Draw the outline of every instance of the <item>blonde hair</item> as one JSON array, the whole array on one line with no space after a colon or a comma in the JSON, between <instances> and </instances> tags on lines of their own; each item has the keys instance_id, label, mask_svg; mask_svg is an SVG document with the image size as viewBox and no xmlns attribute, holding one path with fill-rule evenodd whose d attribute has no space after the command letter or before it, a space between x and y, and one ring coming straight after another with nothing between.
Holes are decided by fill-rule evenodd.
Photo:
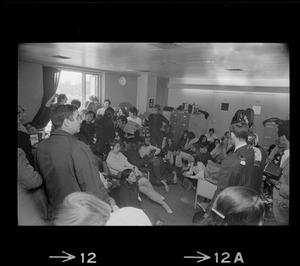
<instances>
[{"instance_id":1,"label":"blonde hair","mask_svg":"<svg viewBox=\"0 0 300 266\"><path fill-rule=\"evenodd\" d=\"M67 195L62 203L60 204L52 221L53 225L60 225L64 226L71 225L99 225L105 225L110 217L111 207L106 203L101 200L92 194L87 192L74 192Z\"/></svg>"}]
</instances>

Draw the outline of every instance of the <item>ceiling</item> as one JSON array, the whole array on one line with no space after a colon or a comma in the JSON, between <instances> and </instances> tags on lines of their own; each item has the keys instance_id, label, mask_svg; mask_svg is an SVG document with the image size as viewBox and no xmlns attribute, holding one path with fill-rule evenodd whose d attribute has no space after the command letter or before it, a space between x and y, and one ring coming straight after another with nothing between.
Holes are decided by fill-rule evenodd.
<instances>
[{"instance_id":1,"label":"ceiling","mask_svg":"<svg viewBox=\"0 0 300 266\"><path fill-rule=\"evenodd\" d=\"M251 86L274 87L289 87L289 53L288 48L285 44L275 43L25 43L19 45L19 60L66 67L81 67L99 70L124 72L130 75L137 75L146 72L153 73L170 79L170 84L211 85Z\"/></svg>"}]
</instances>

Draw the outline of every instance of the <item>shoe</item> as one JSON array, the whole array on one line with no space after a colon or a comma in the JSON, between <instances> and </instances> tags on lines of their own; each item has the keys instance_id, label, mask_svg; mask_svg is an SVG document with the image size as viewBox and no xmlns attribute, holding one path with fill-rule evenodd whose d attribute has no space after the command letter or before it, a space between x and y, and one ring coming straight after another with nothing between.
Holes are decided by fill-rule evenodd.
<instances>
[{"instance_id":1,"label":"shoe","mask_svg":"<svg viewBox=\"0 0 300 266\"><path fill-rule=\"evenodd\" d=\"M161 194L161 199L164 200L165 199Z\"/></svg>"},{"instance_id":2,"label":"shoe","mask_svg":"<svg viewBox=\"0 0 300 266\"><path fill-rule=\"evenodd\" d=\"M168 193L169 191L169 187L164 187L165 192Z\"/></svg>"}]
</instances>

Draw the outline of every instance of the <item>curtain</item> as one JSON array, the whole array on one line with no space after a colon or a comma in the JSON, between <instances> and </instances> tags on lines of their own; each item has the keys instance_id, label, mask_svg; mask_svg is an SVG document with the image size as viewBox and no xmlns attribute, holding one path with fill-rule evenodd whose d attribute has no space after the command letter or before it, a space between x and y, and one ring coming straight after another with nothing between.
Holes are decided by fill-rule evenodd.
<instances>
[{"instance_id":1,"label":"curtain","mask_svg":"<svg viewBox=\"0 0 300 266\"><path fill-rule=\"evenodd\" d=\"M49 67L43 66L43 97L42 101L41 106L37 113L33 119L29 124L33 126L38 129L46 127L48 123L50 120L50 114L51 108L47 108L45 105L50 98L55 94L59 83L59 81L61 70L51 67Z\"/></svg>"}]
</instances>

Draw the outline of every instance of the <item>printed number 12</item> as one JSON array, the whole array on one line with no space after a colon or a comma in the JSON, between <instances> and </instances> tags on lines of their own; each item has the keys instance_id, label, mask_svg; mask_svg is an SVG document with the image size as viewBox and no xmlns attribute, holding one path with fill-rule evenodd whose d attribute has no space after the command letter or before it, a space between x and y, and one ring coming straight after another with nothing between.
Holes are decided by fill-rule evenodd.
<instances>
[{"instance_id":1,"label":"printed number 12","mask_svg":"<svg viewBox=\"0 0 300 266\"><path fill-rule=\"evenodd\" d=\"M87 261L87 263L95 263L97 262L92 260L96 257L96 254L92 252L90 253L88 253L87 257L89 257L90 255L90 257ZM82 261L82 263L85 263L84 258L84 253L81 253Z\"/></svg>"}]
</instances>

